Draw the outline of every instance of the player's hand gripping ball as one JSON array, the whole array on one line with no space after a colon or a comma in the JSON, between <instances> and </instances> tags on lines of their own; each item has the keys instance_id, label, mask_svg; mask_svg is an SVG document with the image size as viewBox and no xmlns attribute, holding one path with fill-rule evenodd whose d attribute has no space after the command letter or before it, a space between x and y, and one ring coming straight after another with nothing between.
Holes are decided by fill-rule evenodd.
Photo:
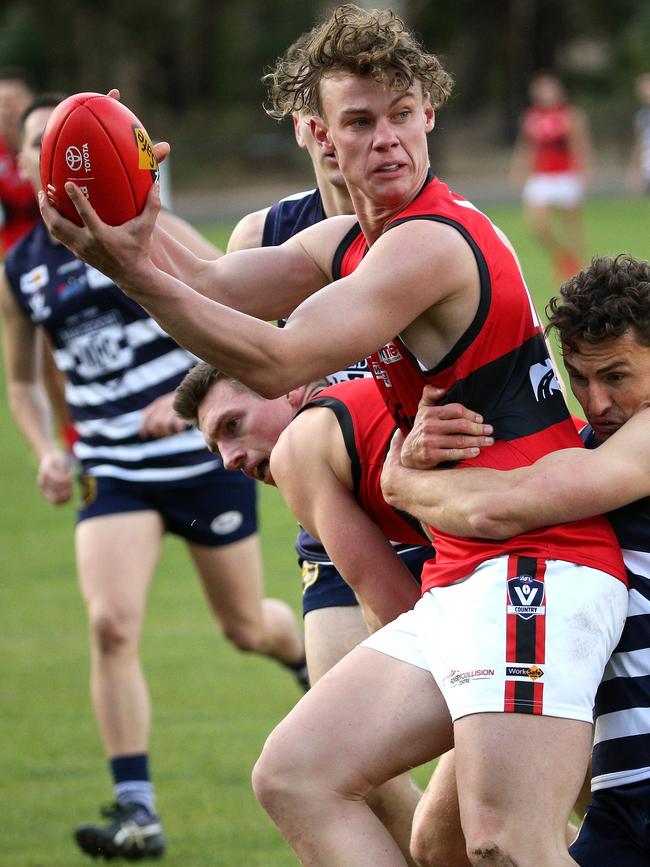
<instances>
[{"instance_id":1,"label":"player's hand gripping ball","mask_svg":"<svg viewBox=\"0 0 650 867\"><path fill-rule=\"evenodd\" d=\"M40 171L42 186L51 204L63 215L78 225L83 223L63 186L70 180L80 188L102 220L111 225L120 225L141 213L150 187L157 180L158 166L148 134L136 116L119 101L99 93L80 93L68 97L55 108L46 126L41 146Z\"/></svg>"}]
</instances>

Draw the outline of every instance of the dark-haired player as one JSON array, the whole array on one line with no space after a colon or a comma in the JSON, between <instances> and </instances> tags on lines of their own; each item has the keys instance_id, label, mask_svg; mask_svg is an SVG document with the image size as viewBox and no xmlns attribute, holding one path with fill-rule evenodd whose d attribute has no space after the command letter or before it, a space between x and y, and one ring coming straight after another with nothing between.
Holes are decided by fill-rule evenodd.
<instances>
[{"instance_id":1,"label":"dark-haired player","mask_svg":"<svg viewBox=\"0 0 650 867\"><path fill-rule=\"evenodd\" d=\"M505 472L485 469L432 472L402 467L396 442L384 471L384 491L393 504L449 532L480 537L504 538L560 521L573 521L606 511L621 545L630 580L629 609L625 626L596 695L592 782L593 799L577 839L569 852L583 867L640 867L648 862L647 806L650 795L650 480L650 268L647 262L623 256L595 258L590 266L568 281L550 307L550 325L558 333L571 386L589 422L582 435L587 448L556 451L528 467ZM423 433L427 410L423 409L416 425L419 441L411 437L403 451L409 465L420 462L427 438Z\"/></svg>"}]
</instances>

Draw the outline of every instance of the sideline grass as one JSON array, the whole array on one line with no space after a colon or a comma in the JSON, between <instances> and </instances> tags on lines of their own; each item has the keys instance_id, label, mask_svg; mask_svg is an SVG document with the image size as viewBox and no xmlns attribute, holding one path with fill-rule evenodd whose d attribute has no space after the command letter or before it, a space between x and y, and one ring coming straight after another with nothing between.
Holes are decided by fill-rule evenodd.
<instances>
[{"instance_id":1,"label":"sideline grass","mask_svg":"<svg viewBox=\"0 0 650 867\"><path fill-rule=\"evenodd\" d=\"M1 470L3 490L0 518L2 628L0 636L2 671L0 730L0 796L4 807L0 832L0 866L5 867L76 867L90 862L76 851L69 832L77 822L93 820L98 803L110 799L108 774L89 705L86 621L75 582L72 543L73 505L55 509L42 500L35 486L35 464L10 420L2 388L0 395ZM144 631L143 654L154 705L152 763L169 844L167 867L289 867L297 862L254 799L250 787L250 771L267 733L301 695L289 676L272 662L235 652L215 629L182 544L170 537L153 587ZM299 610L299 580L293 554L294 523L275 490L261 489L261 531L268 593L285 599ZM647 258L649 213L647 201L611 199L590 201L587 216L591 252L612 254L623 251ZM555 290L547 263L525 231L518 207L483 207L517 247L530 288L541 310ZM223 246L229 227L211 226L205 232ZM418 781L425 782L426 772L417 772Z\"/></svg>"}]
</instances>

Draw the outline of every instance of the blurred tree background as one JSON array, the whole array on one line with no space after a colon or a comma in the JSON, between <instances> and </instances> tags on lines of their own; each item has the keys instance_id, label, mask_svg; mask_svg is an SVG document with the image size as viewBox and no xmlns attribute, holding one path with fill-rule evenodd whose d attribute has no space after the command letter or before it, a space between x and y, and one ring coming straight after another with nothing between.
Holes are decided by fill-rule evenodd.
<instances>
[{"instance_id":1,"label":"blurred tree background","mask_svg":"<svg viewBox=\"0 0 650 867\"><path fill-rule=\"evenodd\" d=\"M174 149L172 164L175 188L208 188L212 183L232 186L246 179L279 179L307 168L294 144L289 124L277 124L263 113L264 88L259 78L291 41L335 5L317 0L175 0L154 5L125 0L91 3L72 0L4 0L0 10L0 65L18 65L30 71L38 89L67 92L120 88L123 100L140 116L153 138L170 140ZM433 137L434 166L443 176L493 172L503 186L503 171L519 113L526 104L527 77L538 68L551 68L563 76L573 100L589 114L602 165L621 166L630 144L635 103L633 81L636 74L649 68L650 4L641 0L398 0L394 3L360 3L395 8L433 51L442 55L457 82L452 100L438 119L438 133Z\"/></svg>"}]
</instances>

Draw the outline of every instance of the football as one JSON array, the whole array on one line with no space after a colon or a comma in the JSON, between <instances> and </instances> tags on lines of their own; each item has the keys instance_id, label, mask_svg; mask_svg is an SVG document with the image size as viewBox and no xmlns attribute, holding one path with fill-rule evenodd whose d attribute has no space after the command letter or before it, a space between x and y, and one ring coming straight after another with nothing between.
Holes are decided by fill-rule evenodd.
<instances>
[{"instance_id":1,"label":"football","mask_svg":"<svg viewBox=\"0 0 650 867\"><path fill-rule=\"evenodd\" d=\"M41 146L40 171L42 185L52 205L63 215L78 225L83 223L63 186L71 180L80 188L102 220L111 225L118 225L132 219L142 211L149 189L157 178L158 167L149 136L137 117L119 101L101 94L89 92L72 95L61 102L54 110L45 129Z\"/></svg>"}]
</instances>

